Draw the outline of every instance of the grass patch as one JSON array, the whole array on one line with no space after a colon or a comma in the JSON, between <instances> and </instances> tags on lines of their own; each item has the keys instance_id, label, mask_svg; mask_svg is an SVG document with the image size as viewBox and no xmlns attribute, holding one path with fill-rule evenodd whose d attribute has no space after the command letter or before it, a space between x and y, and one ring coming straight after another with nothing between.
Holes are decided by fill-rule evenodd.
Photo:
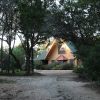
<instances>
[{"instance_id":1,"label":"grass patch","mask_svg":"<svg viewBox=\"0 0 100 100\"><path fill-rule=\"evenodd\" d=\"M6 72L0 72L0 75L3 76L24 76L25 75L25 71L21 71L17 72L17 70L14 74L10 73L9 74Z\"/></svg>"},{"instance_id":2,"label":"grass patch","mask_svg":"<svg viewBox=\"0 0 100 100\"><path fill-rule=\"evenodd\" d=\"M12 80L0 79L0 83L14 83L16 82Z\"/></svg>"},{"instance_id":3,"label":"grass patch","mask_svg":"<svg viewBox=\"0 0 100 100\"><path fill-rule=\"evenodd\" d=\"M28 74L27 75L25 71L16 71L14 74L10 73L9 74L6 72L0 72L0 76L13 76L11 77L16 76L42 76L42 74L36 72Z\"/></svg>"}]
</instances>

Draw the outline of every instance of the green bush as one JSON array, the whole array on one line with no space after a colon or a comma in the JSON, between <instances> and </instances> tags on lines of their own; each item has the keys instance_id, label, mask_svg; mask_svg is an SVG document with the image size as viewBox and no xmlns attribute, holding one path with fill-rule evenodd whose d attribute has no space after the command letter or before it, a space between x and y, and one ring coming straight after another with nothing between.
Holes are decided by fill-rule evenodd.
<instances>
[{"instance_id":1,"label":"green bush","mask_svg":"<svg viewBox=\"0 0 100 100\"><path fill-rule=\"evenodd\" d=\"M68 70L73 69L73 64L72 64L65 62L52 62L51 64L47 64L45 65L41 62L43 61L35 61L34 64L36 69L47 70Z\"/></svg>"},{"instance_id":2,"label":"green bush","mask_svg":"<svg viewBox=\"0 0 100 100\"><path fill-rule=\"evenodd\" d=\"M74 65L71 63L65 63L62 65L62 69L65 70L69 70L73 69Z\"/></svg>"},{"instance_id":3,"label":"green bush","mask_svg":"<svg viewBox=\"0 0 100 100\"><path fill-rule=\"evenodd\" d=\"M75 73L76 71L79 75L80 76L88 79L93 80L95 81L100 80L100 43L97 43L97 44L93 46L95 47L91 46L93 47L89 50L87 51L90 51L85 53L88 55L84 56L83 63L83 67L79 67L75 69Z\"/></svg>"},{"instance_id":4,"label":"green bush","mask_svg":"<svg viewBox=\"0 0 100 100\"><path fill-rule=\"evenodd\" d=\"M100 44L96 44L90 52L89 55L86 59L84 63L84 67L86 71L86 72L88 75L90 79L95 80L100 80Z\"/></svg>"},{"instance_id":5,"label":"green bush","mask_svg":"<svg viewBox=\"0 0 100 100\"><path fill-rule=\"evenodd\" d=\"M79 67L77 68L78 67L74 68L74 72L76 72L80 78L87 79L89 79L84 67Z\"/></svg>"},{"instance_id":6,"label":"green bush","mask_svg":"<svg viewBox=\"0 0 100 100\"><path fill-rule=\"evenodd\" d=\"M41 65L41 69L46 70L52 70L55 66L59 65L59 62L52 62L51 64Z\"/></svg>"},{"instance_id":7,"label":"green bush","mask_svg":"<svg viewBox=\"0 0 100 100\"><path fill-rule=\"evenodd\" d=\"M61 68L62 70L61 65L55 65L56 66L52 67L52 70L61 70Z\"/></svg>"},{"instance_id":8,"label":"green bush","mask_svg":"<svg viewBox=\"0 0 100 100\"><path fill-rule=\"evenodd\" d=\"M34 63L35 69L44 70L49 70L49 68L47 64L45 65L42 61L38 60L36 61L34 61Z\"/></svg>"},{"instance_id":9,"label":"green bush","mask_svg":"<svg viewBox=\"0 0 100 100\"><path fill-rule=\"evenodd\" d=\"M58 65L59 65L59 62L53 62L50 64L48 64L48 68L52 70L54 68Z\"/></svg>"},{"instance_id":10,"label":"green bush","mask_svg":"<svg viewBox=\"0 0 100 100\"><path fill-rule=\"evenodd\" d=\"M20 45L18 46L13 49L13 53L19 61L21 65L22 66L25 62L25 52L22 46Z\"/></svg>"},{"instance_id":11,"label":"green bush","mask_svg":"<svg viewBox=\"0 0 100 100\"><path fill-rule=\"evenodd\" d=\"M42 67L43 65L42 61L36 60L38 61L34 61L34 67L37 69L42 69L41 65Z\"/></svg>"},{"instance_id":12,"label":"green bush","mask_svg":"<svg viewBox=\"0 0 100 100\"><path fill-rule=\"evenodd\" d=\"M66 62L62 62L64 63L59 63L59 64L54 66L53 68L52 66L52 69L57 70L69 70L73 69L73 64L68 63Z\"/></svg>"}]
</instances>

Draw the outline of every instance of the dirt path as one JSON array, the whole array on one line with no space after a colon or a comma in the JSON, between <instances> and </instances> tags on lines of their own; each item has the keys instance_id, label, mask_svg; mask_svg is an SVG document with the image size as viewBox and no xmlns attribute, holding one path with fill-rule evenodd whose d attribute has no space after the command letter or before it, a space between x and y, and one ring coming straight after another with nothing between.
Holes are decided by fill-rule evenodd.
<instances>
[{"instance_id":1,"label":"dirt path","mask_svg":"<svg viewBox=\"0 0 100 100\"><path fill-rule=\"evenodd\" d=\"M84 82L77 80L77 76L71 71L66 71L62 70L64 71L37 71L44 75L40 76L36 76L20 77L1 77L0 75L0 79L6 79L16 81L16 83L6 83L4 84L0 83L0 100L100 100L100 94L95 91L91 90L91 89L86 87L87 84L89 84L88 82Z\"/></svg>"}]
</instances>

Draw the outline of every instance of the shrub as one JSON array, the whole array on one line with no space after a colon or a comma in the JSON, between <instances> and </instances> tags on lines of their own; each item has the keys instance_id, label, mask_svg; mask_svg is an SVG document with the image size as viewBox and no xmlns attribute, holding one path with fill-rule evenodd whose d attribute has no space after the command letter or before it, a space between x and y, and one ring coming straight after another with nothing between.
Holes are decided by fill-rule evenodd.
<instances>
[{"instance_id":1,"label":"shrub","mask_svg":"<svg viewBox=\"0 0 100 100\"><path fill-rule=\"evenodd\" d=\"M65 62L52 62L51 64L47 64L45 65L41 62L43 61L35 61L35 67L36 69L47 70L68 70L73 69L73 64L72 64Z\"/></svg>"},{"instance_id":2,"label":"shrub","mask_svg":"<svg viewBox=\"0 0 100 100\"><path fill-rule=\"evenodd\" d=\"M34 67L37 69L42 69L41 65L42 67L43 65L42 61L36 60L38 61L34 61Z\"/></svg>"},{"instance_id":3,"label":"shrub","mask_svg":"<svg viewBox=\"0 0 100 100\"><path fill-rule=\"evenodd\" d=\"M56 66L52 67L52 70L61 70L61 68L62 70L61 65L55 65Z\"/></svg>"},{"instance_id":4,"label":"shrub","mask_svg":"<svg viewBox=\"0 0 100 100\"><path fill-rule=\"evenodd\" d=\"M89 79L84 67L79 67L77 68L78 67L74 68L74 72L76 72L80 78L87 79Z\"/></svg>"},{"instance_id":5,"label":"shrub","mask_svg":"<svg viewBox=\"0 0 100 100\"><path fill-rule=\"evenodd\" d=\"M99 43L97 44L89 50L91 52L86 52L87 56L86 54L86 58L85 56L83 62L83 67L76 68L75 71L76 72L80 75L79 76L92 80L96 80L94 81L100 80L100 44Z\"/></svg>"},{"instance_id":6,"label":"shrub","mask_svg":"<svg viewBox=\"0 0 100 100\"><path fill-rule=\"evenodd\" d=\"M88 57L86 59L84 63L84 68L86 69L86 73L87 73L90 79L95 80L100 80L100 44L96 44L90 52Z\"/></svg>"},{"instance_id":7,"label":"shrub","mask_svg":"<svg viewBox=\"0 0 100 100\"><path fill-rule=\"evenodd\" d=\"M62 63L58 63L58 65L56 65L53 67L52 68L52 69L57 70L69 70L73 69L73 64L67 63L68 62L64 62Z\"/></svg>"},{"instance_id":8,"label":"shrub","mask_svg":"<svg viewBox=\"0 0 100 100\"><path fill-rule=\"evenodd\" d=\"M13 53L19 61L21 65L22 66L25 62L25 53L23 47L20 45L18 46L13 49Z\"/></svg>"},{"instance_id":9,"label":"shrub","mask_svg":"<svg viewBox=\"0 0 100 100\"><path fill-rule=\"evenodd\" d=\"M73 69L74 65L71 63L65 63L62 65L62 69L65 70L69 70Z\"/></svg>"}]
</instances>

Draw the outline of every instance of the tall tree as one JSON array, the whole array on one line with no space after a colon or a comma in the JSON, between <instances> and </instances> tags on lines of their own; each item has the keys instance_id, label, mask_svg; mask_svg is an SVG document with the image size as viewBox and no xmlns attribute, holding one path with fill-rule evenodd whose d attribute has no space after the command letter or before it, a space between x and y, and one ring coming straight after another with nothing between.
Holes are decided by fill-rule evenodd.
<instances>
[{"instance_id":1,"label":"tall tree","mask_svg":"<svg viewBox=\"0 0 100 100\"><path fill-rule=\"evenodd\" d=\"M4 17L1 18L2 30L1 30L3 34L2 35L1 41L5 41L8 45L9 49L9 60L8 72L9 74L9 70L11 66L11 59L10 61L11 57L10 56L12 56L15 60L19 67L20 67L20 62L19 61L13 53L13 51L12 53L15 42L15 38L17 31L17 15L16 4L16 0L1 0L0 2L1 6L0 4L1 8L1 15ZM14 68L12 70L14 73Z\"/></svg>"},{"instance_id":2,"label":"tall tree","mask_svg":"<svg viewBox=\"0 0 100 100\"><path fill-rule=\"evenodd\" d=\"M52 31L54 36L60 38L64 38L66 40L71 40L75 42L87 44L89 44L93 43L93 40L95 43L96 37L97 35L95 33L99 32L100 21L99 16L100 16L99 13L99 7L97 2L93 2L92 0L92 4L90 1L84 2L80 2L81 0L80 1L72 0L60 0L59 5L59 6L55 4L52 4L52 8L50 9L49 9L51 13L50 16L52 16L53 22L51 26L52 26ZM50 17L49 18L50 20Z\"/></svg>"},{"instance_id":3,"label":"tall tree","mask_svg":"<svg viewBox=\"0 0 100 100\"><path fill-rule=\"evenodd\" d=\"M22 1L24 0L19 0L18 8L19 10L19 31L22 35L22 39L21 36L19 36L21 40L25 51L26 57L26 70L27 74L31 74L30 73L32 69L32 66L34 70L33 59L34 59L33 56L34 58L33 51L34 51L33 48L37 43L42 42L42 39L43 41L45 37L43 32L41 32L41 28L44 22L44 19L46 11L44 4L41 0L26 0Z\"/></svg>"}]
</instances>

